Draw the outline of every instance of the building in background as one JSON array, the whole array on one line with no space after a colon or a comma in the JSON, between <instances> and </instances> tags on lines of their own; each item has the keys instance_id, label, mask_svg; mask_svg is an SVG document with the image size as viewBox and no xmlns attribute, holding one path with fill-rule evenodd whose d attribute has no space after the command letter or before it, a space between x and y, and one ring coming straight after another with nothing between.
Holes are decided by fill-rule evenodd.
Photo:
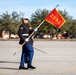
<instances>
[{"instance_id":1,"label":"building in background","mask_svg":"<svg viewBox=\"0 0 76 75\"><path fill-rule=\"evenodd\" d=\"M3 30L2 33L2 39L8 39L10 35L9 31Z\"/></svg>"},{"instance_id":2,"label":"building in background","mask_svg":"<svg viewBox=\"0 0 76 75\"><path fill-rule=\"evenodd\" d=\"M17 34L10 34L10 32L6 30L2 30L4 31L0 32L0 39L12 39L19 38Z\"/></svg>"}]
</instances>

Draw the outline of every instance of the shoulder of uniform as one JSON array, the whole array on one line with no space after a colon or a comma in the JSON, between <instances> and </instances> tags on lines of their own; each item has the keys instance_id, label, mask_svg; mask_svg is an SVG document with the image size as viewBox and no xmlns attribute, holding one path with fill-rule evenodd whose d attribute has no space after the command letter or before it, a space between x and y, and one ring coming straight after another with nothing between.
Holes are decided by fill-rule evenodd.
<instances>
[{"instance_id":1,"label":"shoulder of uniform","mask_svg":"<svg viewBox=\"0 0 76 75\"><path fill-rule=\"evenodd\" d=\"M18 28L21 30L23 30L23 27Z\"/></svg>"},{"instance_id":2,"label":"shoulder of uniform","mask_svg":"<svg viewBox=\"0 0 76 75\"><path fill-rule=\"evenodd\" d=\"M19 29L22 30L23 30L23 25L20 25Z\"/></svg>"}]
</instances>

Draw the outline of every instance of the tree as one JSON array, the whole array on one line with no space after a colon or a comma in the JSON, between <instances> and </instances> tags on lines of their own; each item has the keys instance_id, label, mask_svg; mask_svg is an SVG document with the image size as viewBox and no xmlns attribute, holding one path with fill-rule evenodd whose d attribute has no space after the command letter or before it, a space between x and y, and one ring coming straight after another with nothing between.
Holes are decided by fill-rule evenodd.
<instances>
[{"instance_id":1,"label":"tree","mask_svg":"<svg viewBox=\"0 0 76 75\"><path fill-rule=\"evenodd\" d=\"M0 31L5 30L11 31L9 32L12 33L17 33L18 28L21 22L21 18L23 15L23 13L19 13L19 14L15 11L13 11L10 15L7 11L1 15L0 16Z\"/></svg>"},{"instance_id":2,"label":"tree","mask_svg":"<svg viewBox=\"0 0 76 75\"><path fill-rule=\"evenodd\" d=\"M46 22L45 21L41 27L40 27L38 31L43 33L43 34L47 33L51 32L50 33L58 35L59 33L63 34L65 32L69 34L75 34L76 32L76 23L72 18L72 17L68 15L68 11L67 13L65 9L64 11L58 10L65 19L66 21L66 23L59 29L56 27ZM37 27L42 21L42 19L43 21L48 14L49 14L49 10L43 9L44 10L37 9L39 10L35 11L36 12L32 14L31 17L31 25L32 23L33 27Z\"/></svg>"},{"instance_id":3,"label":"tree","mask_svg":"<svg viewBox=\"0 0 76 75\"><path fill-rule=\"evenodd\" d=\"M34 28L38 26L45 18L48 14L49 12L49 11L45 9L41 10L39 9L36 11L34 11L36 12L31 15L31 23ZM40 32L38 33L43 33L44 34L49 32L52 27L49 23L45 22L44 22L42 26L40 27L38 31Z\"/></svg>"},{"instance_id":4,"label":"tree","mask_svg":"<svg viewBox=\"0 0 76 75\"><path fill-rule=\"evenodd\" d=\"M0 16L0 26L1 26L0 30L5 30L3 29L8 30L8 26L10 21L10 14L9 16L8 12L4 13L2 13L4 14Z\"/></svg>"},{"instance_id":5,"label":"tree","mask_svg":"<svg viewBox=\"0 0 76 75\"><path fill-rule=\"evenodd\" d=\"M39 28L37 33L42 34L49 34L49 33L58 35L59 33L63 34L65 32L69 34L72 34L74 36L76 33L76 20L75 20L70 16L68 15L68 11L67 13L65 9L64 11L58 10L65 19L66 21L66 23L59 29L56 27L50 24L45 21L43 24L43 26L42 24L40 28ZM21 24L21 19L23 15L24 17L24 13L19 12L21 13L18 14L16 11L14 11L10 14L9 15L8 11L7 11L1 15L0 16L0 32L3 30L7 30L11 32L9 33L17 33L19 25ZM40 10L42 9L38 9L38 10L34 12L31 16L30 20L30 24L31 24L33 28L36 28L45 18L50 12L50 11L46 9Z\"/></svg>"}]
</instances>

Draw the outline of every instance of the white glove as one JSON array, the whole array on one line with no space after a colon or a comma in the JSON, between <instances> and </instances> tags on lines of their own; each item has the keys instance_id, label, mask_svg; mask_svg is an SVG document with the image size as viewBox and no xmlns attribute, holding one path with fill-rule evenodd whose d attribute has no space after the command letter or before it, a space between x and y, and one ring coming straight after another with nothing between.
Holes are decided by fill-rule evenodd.
<instances>
[{"instance_id":1,"label":"white glove","mask_svg":"<svg viewBox=\"0 0 76 75\"><path fill-rule=\"evenodd\" d=\"M29 40L29 38L27 38L26 37L25 42L28 42Z\"/></svg>"},{"instance_id":2,"label":"white glove","mask_svg":"<svg viewBox=\"0 0 76 75\"><path fill-rule=\"evenodd\" d=\"M35 28L34 31L35 32L39 29L37 28Z\"/></svg>"}]
</instances>

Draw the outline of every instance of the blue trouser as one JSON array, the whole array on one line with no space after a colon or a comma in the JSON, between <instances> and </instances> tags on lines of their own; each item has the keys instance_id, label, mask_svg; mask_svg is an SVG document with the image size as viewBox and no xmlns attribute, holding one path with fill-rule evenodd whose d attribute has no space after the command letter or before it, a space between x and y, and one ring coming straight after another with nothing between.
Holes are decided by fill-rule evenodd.
<instances>
[{"instance_id":1,"label":"blue trouser","mask_svg":"<svg viewBox=\"0 0 76 75\"><path fill-rule=\"evenodd\" d=\"M24 45L22 48L22 52L20 65L22 67L24 67L24 64L27 59L28 58L29 58L28 67L31 66L34 53L34 50L31 44L26 44L28 45Z\"/></svg>"}]
</instances>

